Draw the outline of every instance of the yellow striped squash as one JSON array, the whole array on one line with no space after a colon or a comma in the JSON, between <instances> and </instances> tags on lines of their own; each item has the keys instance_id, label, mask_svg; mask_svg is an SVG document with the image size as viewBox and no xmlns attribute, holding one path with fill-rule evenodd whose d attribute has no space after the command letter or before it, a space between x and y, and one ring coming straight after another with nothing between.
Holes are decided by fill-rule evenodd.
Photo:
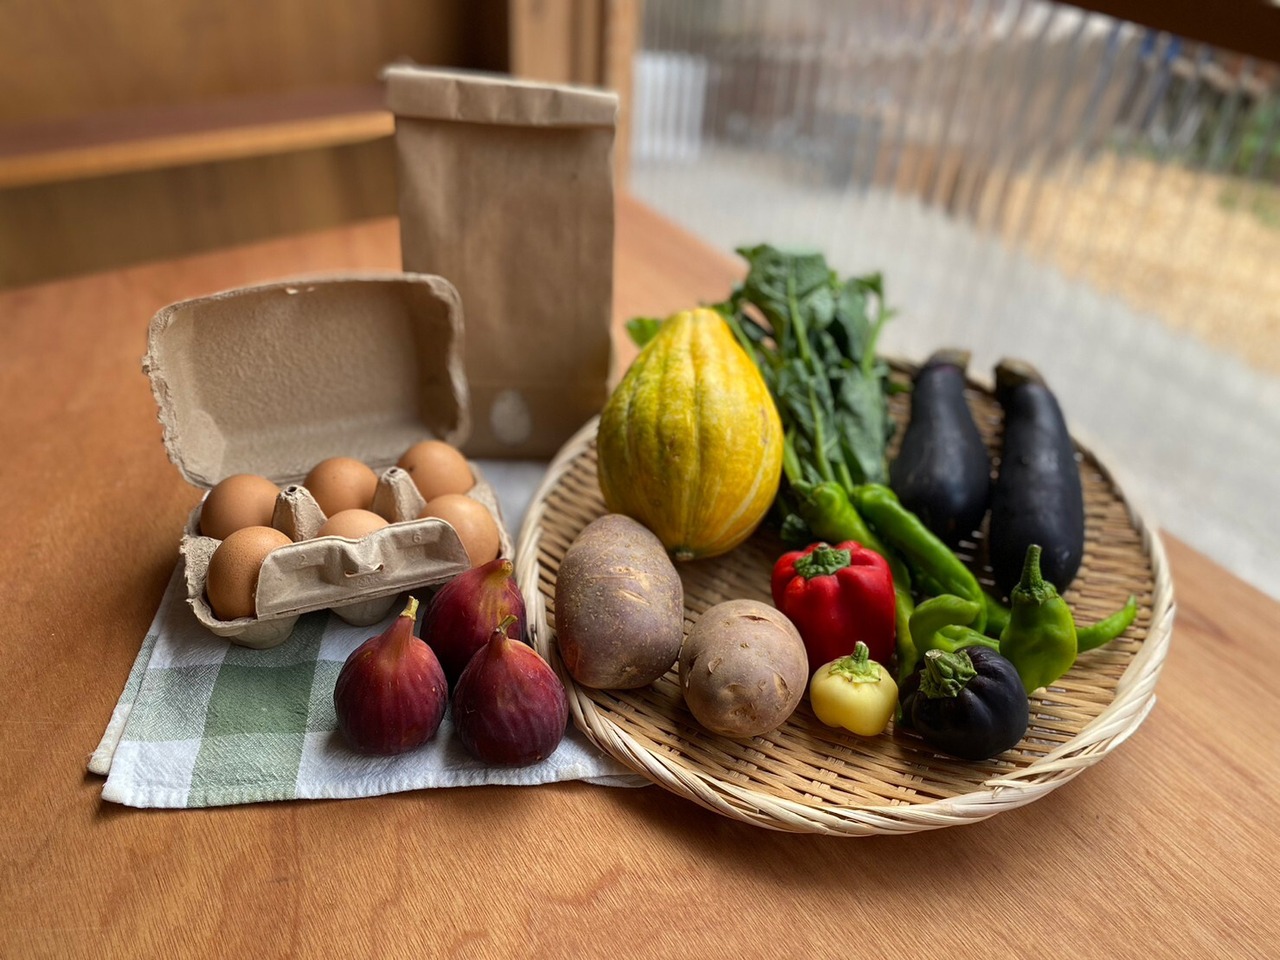
<instances>
[{"instance_id":1,"label":"yellow striped squash","mask_svg":"<svg viewBox=\"0 0 1280 960\"><path fill-rule=\"evenodd\" d=\"M677 561L723 554L747 539L764 517L778 491L783 455L783 432L776 408L754 363L736 341L725 319L713 309L696 309L671 316L639 354L602 410L597 436L599 481L608 510L630 516L654 532Z\"/></svg>"}]
</instances>

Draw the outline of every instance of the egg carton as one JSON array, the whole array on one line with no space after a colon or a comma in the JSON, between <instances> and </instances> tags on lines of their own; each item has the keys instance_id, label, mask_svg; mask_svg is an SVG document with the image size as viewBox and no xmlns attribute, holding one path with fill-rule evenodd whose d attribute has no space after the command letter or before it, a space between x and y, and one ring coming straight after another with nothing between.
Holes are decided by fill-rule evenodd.
<instances>
[{"instance_id":1,"label":"egg carton","mask_svg":"<svg viewBox=\"0 0 1280 960\"><path fill-rule=\"evenodd\" d=\"M269 553L258 577L254 617L219 621L204 595L208 563L220 541L200 534L201 503L191 511L180 544L189 603L197 620L210 631L243 646L266 648L283 642L303 613L328 608L350 623L365 625L382 620L405 591L441 584L471 566L457 531L443 518L417 519L426 504L409 474L392 463L414 443L431 437L458 446L469 430L468 392L461 364L462 314L456 290L443 278L422 274L351 274L257 285L171 304L152 317L143 367L151 381L169 458L188 481L207 491L227 475L255 472L281 485L272 524L295 541ZM300 480L315 463L335 455L351 456L379 473L372 509L391 523L358 539L315 535L327 517ZM501 555L510 556L513 547L494 492L474 463L469 463L476 483L467 495L487 508L498 526Z\"/></svg>"},{"instance_id":2,"label":"egg carton","mask_svg":"<svg viewBox=\"0 0 1280 960\"><path fill-rule=\"evenodd\" d=\"M190 604L199 622L212 632L246 646L264 648L278 644L288 636L302 613L327 608L352 625L370 625L386 618L404 591L445 582L472 565L456 530L446 521L436 518L418 519L426 503L407 471L393 465L381 472L371 510L389 521L389 525L357 539L334 536L316 537L327 518L310 492L302 484L286 484L277 498L271 525L295 542L272 551L263 562L255 596L256 617L220 621L208 603L205 590L209 561L221 540L200 534L200 517L205 501L191 511L180 548ZM498 523L501 556L511 556L513 545L502 521L497 497L474 464L470 464L476 483L466 495L488 509ZM349 601L355 590L361 599Z\"/></svg>"}]
</instances>

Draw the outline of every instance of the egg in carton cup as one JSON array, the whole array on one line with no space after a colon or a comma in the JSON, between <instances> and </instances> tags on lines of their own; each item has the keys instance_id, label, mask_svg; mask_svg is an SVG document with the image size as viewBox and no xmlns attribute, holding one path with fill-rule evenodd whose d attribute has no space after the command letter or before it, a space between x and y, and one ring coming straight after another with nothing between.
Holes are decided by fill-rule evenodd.
<instances>
[{"instance_id":1,"label":"egg in carton cup","mask_svg":"<svg viewBox=\"0 0 1280 960\"><path fill-rule=\"evenodd\" d=\"M446 279L426 274L353 274L279 282L227 291L169 305L152 317L143 368L151 380L168 456L187 481L206 490L206 497L190 514L180 545L190 606L199 622L216 634L244 646L264 648L282 643L303 613L328 608L352 624L372 624L386 616L404 591L443 583L473 565L457 529L439 516L420 517L427 503L410 473L395 464L409 448L429 437L457 448L469 432L468 393L462 365L463 314L456 290ZM219 620L205 593L209 564L221 541L200 531L209 489L236 473L264 476L279 487L270 524L290 541L268 552L257 577L252 616ZM316 465L332 457L352 458L372 470L377 482L369 509L389 523L357 537L318 535L328 517L304 481ZM510 556L512 547L494 492L474 463L467 462L475 484L463 495L486 509L497 526L500 556Z\"/></svg>"}]
</instances>

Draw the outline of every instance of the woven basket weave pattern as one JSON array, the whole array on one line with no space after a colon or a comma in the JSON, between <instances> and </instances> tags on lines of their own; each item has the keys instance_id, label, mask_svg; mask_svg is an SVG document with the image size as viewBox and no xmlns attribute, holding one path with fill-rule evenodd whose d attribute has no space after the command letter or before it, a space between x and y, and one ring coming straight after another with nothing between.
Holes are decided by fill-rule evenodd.
<instances>
[{"instance_id":1,"label":"woven basket weave pattern","mask_svg":"<svg viewBox=\"0 0 1280 960\"><path fill-rule=\"evenodd\" d=\"M1091 623L1120 607L1131 593L1137 597L1140 613L1124 635L1101 649L1084 654L1066 676L1031 698L1031 728L1019 746L987 762L959 762L934 753L916 736L903 731L866 739L826 727L815 719L806 699L788 722L771 734L743 742L715 736L698 726L682 702L674 668L649 687L628 691L594 691L575 684L559 660L554 641L554 582L561 558L581 529L606 511L596 479L594 420L569 441L552 465L527 514L516 558L517 577L528 604L532 642L566 682L574 722L599 747L659 785L724 815L776 830L851 835L906 833L972 822L1037 799L1104 757L1137 728L1154 704L1154 686L1170 640L1174 609L1172 587L1160 539L1127 501L1110 475L1087 450L1080 451L1086 513L1086 545L1081 571L1065 595L1081 624ZM726 556L679 565L685 592L686 630L706 608L727 599L748 598L770 603L769 572L784 547L773 532L764 529ZM1001 410L989 392L973 384L968 399L994 455L998 454ZM981 555L981 531L958 551L968 561ZM890 408L901 424L908 414L906 398L895 397Z\"/></svg>"}]
</instances>

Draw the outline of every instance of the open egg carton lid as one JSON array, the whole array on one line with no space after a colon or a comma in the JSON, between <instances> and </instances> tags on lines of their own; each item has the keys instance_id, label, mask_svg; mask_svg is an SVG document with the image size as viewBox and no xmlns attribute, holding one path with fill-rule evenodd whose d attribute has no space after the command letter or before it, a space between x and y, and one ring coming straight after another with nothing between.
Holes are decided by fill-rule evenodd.
<instances>
[{"instance_id":1,"label":"open egg carton lid","mask_svg":"<svg viewBox=\"0 0 1280 960\"><path fill-rule=\"evenodd\" d=\"M206 490L233 473L258 473L284 487L276 510L277 524L298 541L275 550L264 563L256 598L257 617L219 621L204 598L204 573L218 541L199 535L199 506L193 511L182 541L190 602L199 621L214 632L248 646L271 646L287 637L300 613L329 607L357 624L379 621L403 590L445 581L471 565L456 531L442 519L415 519L423 503L407 473L393 465L417 441L432 437L459 446L470 427L468 393L462 360L463 317L458 293L444 277L410 273L338 275L272 282L183 301L162 308L151 320L143 365L157 402L167 455L187 481ZM333 456L353 457L379 472L380 509L393 523L356 541L335 537L306 540L317 524L307 522L308 494L296 485L316 463ZM497 522L503 556L513 549L493 492L472 463L476 484L468 495L486 506Z\"/></svg>"}]
</instances>

